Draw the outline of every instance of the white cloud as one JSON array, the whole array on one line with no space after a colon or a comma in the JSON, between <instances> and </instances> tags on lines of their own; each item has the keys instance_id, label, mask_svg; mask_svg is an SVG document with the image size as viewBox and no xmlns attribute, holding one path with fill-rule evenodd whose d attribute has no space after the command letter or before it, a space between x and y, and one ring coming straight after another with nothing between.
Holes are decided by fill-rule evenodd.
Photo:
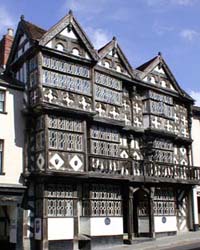
<instances>
[{"instance_id":1,"label":"white cloud","mask_svg":"<svg viewBox=\"0 0 200 250\"><path fill-rule=\"evenodd\" d=\"M171 5L186 6L191 6L197 3L197 0L145 0L146 3L150 6L167 6Z\"/></svg>"},{"instance_id":2,"label":"white cloud","mask_svg":"<svg viewBox=\"0 0 200 250\"><path fill-rule=\"evenodd\" d=\"M193 99L195 99L196 102L195 103L196 106L200 106L200 91L198 92L194 91L190 91L190 95L191 95Z\"/></svg>"},{"instance_id":3,"label":"white cloud","mask_svg":"<svg viewBox=\"0 0 200 250\"><path fill-rule=\"evenodd\" d=\"M73 11L81 13L88 13L97 14L102 12L105 6L106 2L106 0L100 0L96 1L92 0L67 0L65 3L64 8L67 8L72 10Z\"/></svg>"},{"instance_id":4,"label":"white cloud","mask_svg":"<svg viewBox=\"0 0 200 250\"><path fill-rule=\"evenodd\" d=\"M95 48L99 49L100 48L106 44L110 39L108 38L110 37L108 33L99 28L100 29L95 29L91 27L87 27L89 28L86 28L86 32L89 36L89 37L91 40Z\"/></svg>"},{"instance_id":5,"label":"white cloud","mask_svg":"<svg viewBox=\"0 0 200 250\"><path fill-rule=\"evenodd\" d=\"M197 0L172 0L170 1L174 4L185 6L190 6L195 4L196 2L197 4Z\"/></svg>"},{"instance_id":6,"label":"white cloud","mask_svg":"<svg viewBox=\"0 0 200 250\"><path fill-rule=\"evenodd\" d=\"M197 31L192 29L185 29L180 32L180 36L184 39L190 42L196 41L195 40L200 38L200 32Z\"/></svg>"},{"instance_id":7,"label":"white cloud","mask_svg":"<svg viewBox=\"0 0 200 250\"><path fill-rule=\"evenodd\" d=\"M166 33L172 32L174 29L174 27L166 25L159 24L161 23L159 22L154 22L153 26L153 30L157 35L161 36L165 34Z\"/></svg>"},{"instance_id":8,"label":"white cloud","mask_svg":"<svg viewBox=\"0 0 200 250\"><path fill-rule=\"evenodd\" d=\"M0 7L0 28L1 32L4 28L12 27L14 26L14 22L11 16L8 12L5 7L1 6Z\"/></svg>"}]
</instances>

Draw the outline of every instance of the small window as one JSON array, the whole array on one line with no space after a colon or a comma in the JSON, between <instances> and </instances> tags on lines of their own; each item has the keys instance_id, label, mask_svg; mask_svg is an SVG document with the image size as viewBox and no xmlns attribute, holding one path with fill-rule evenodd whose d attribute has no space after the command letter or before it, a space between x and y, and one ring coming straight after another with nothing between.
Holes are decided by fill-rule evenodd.
<instances>
[{"instance_id":1,"label":"small window","mask_svg":"<svg viewBox=\"0 0 200 250\"><path fill-rule=\"evenodd\" d=\"M110 68L110 63L106 61L105 64L105 66L106 68Z\"/></svg>"},{"instance_id":2,"label":"small window","mask_svg":"<svg viewBox=\"0 0 200 250\"><path fill-rule=\"evenodd\" d=\"M56 49L60 51L64 51L64 46L62 44L59 43L56 45Z\"/></svg>"},{"instance_id":3,"label":"small window","mask_svg":"<svg viewBox=\"0 0 200 250\"><path fill-rule=\"evenodd\" d=\"M0 140L0 175L3 171L3 140Z\"/></svg>"},{"instance_id":4,"label":"small window","mask_svg":"<svg viewBox=\"0 0 200 250\"><path fill-rule=\"evenodd\" d=\"M118 72L122 72L121 68L118 64L116 68L116 69Z\"/></svg>"},{"instance_id":5,"label":"small window","mask_svg":"<svg viewBox=\"0 0 200 250\"><path fill-rule=\"evenodd\" d=\"M0 112L5 112L5 91L0 90Z\"/></svg>"},{"instance_id":6,"label":"small window","mask_svg":"<svg viewBox=\"0 0 200 250\"><path fill-rule=\"evenodd\" d=\"M72 54L78 56L80 55L80 53L78 49L76 48L75 47L72 51Z\"/></svg>"}]
</instances>

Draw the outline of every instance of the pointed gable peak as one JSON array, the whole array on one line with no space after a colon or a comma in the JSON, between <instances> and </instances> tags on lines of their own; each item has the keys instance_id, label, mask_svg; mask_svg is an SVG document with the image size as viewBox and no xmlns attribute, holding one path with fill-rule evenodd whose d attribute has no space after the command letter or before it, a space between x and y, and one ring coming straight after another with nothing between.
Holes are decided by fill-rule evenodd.
<instances>
[{"instance_id":1,"label":"pointed gable peak","mask_svg":"<svg viewBox=\"0 0 200 250\"><path fill-rule=\"evenodd\" d=\"M122 73L127 75L130 77L132 77L132 68L126 57L121 49L117 40L115 36L114 36L111 41L110 41L97 51L100 59L101 60L97 63L101 66L112 69L120 73Z\"/></svg>"},{"instance_id":2,"label":"pointed gable peak","mask_svg":"<svg viewBox=\"0 0 200 250\"><path fill-rule=\"evenodd\" d=\"M161 53L159 51L158 55L148 61L137 68L141 73L140 74L140 79L150 84L152 84L160 88L160 87L171 91L176 92L180 95L183 96L188 99L191 99L188 94L184 91L182 90L171 71L164 59Z\"/></svg>"},{"instance_id":3,"label":"pointed gable peak","mask_svg":"<svg viewBox=\"0 0 200 250\"><path fill-rule=\"evenodd\" d=\"M93 60L97 61L98 60L98 56L92 44L85 33L76 19L73 14L72 10L70 10L66 16L65 16L58 22L53 26L44 34L39 43L40 45L45 46L55 37L60 34L67 36L70 38L75 39L79 39L85 47L87 52L89 53Z\"/></svg>"}]
</instances>

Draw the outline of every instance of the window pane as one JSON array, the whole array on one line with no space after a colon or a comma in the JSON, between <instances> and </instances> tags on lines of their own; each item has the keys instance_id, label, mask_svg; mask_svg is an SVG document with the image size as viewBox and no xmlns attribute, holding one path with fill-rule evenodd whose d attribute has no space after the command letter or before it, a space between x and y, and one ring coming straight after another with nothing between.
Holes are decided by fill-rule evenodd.
<instances>
[{"instance_id":1,"label":"window pane","mask_svg":"<svg viewBox=\"0 0 200 250\"><path fill-rule=\"evenodd\" d=\"M3 110L4 106L4 103L0 101L0 112L1 112L5 111Z\"/></svg>"},{"instance_id":2,"label":"window pane","mask_svg":"<svg viewBox=\"0 0 200 250\"><path fill-rule=\"evenodd\" d=\"M0 101L4 101L4 93L5 95L4 91L0 91Z\"/></svg>"}]
</instances>

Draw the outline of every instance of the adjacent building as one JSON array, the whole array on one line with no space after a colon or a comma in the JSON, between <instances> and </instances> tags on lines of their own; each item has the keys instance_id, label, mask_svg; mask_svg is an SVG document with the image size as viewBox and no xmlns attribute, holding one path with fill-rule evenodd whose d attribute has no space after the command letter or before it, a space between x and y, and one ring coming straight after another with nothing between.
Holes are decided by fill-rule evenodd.
<instances>
[{"instance_id":1,"label":"adjacent building","mask_svg":"<svg viewBox=\"0 0 200 250\"><path fill-rule=\"evenodd\" d=\"M199 183L200 169L193 166L191 128L193 99L180 87L165 61L160 53L156 56L136 69L133 69L115 37L97 52L78 22L71 12L47 31L25 20L22 16L18 26L6 68L6 76L12 80L11 84L19 83L24 87L22 103L14 107L23 110L24 122L24 143L20 144L24 150L24 160L23 177L27 186L23 204L24 214L23 241L25 249L101 249L102 245L122 244L125 238L130 244L137 237L153 237L174 234L195 229L195 220L193 202L193 186Z\"/></svg>"},{"instance_id":2,"label":"adjacent building","mask_svg":"<svg viewBox=\"0 0 200 250\"><path fill-rule=\"evenodd\" d=\"M11 29L9 29L7 34L3 38L0 43L0 244L2 249L22 249L23 210L21 208L23 196L25 188L23 179L21 175L23 172L23 162L24 140L24 119L22 113L21 113L23 105L23 97L24 87L16 82L16 80L7 77L3 74L12 44L13 38L13 33Z\"/></svg>"},{"instance_id":3,"label":"adjacent building","mask_svg":"<svg viewBox=\"0 0 200 250\"><path fill-rule=\"evenodd\" d=\"M196 106L194 106L193 109L192 128L193 149L193 163L195 166L199 166L200 160L200 132L199 134L200 128L200 107ZM194 202L193 200L194 212L194 222L196 226L196 228L199 228L200 224L200 186L196 186L193 190L194 195L193 196Z\"/></svg>"}]
</instances>

